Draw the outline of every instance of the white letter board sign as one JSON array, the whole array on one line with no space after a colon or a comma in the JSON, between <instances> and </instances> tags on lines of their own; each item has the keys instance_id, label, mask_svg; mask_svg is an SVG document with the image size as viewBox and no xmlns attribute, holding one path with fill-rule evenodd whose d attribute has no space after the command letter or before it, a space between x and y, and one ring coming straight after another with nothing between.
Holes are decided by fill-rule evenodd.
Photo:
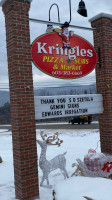
<instances>
[{"instance_id":1,"label":"white letter board sign","mask_svg":"<svg viewBox=\"0 0 112 200\"><path fill-rule=\"evenodd\" d=\"M81 115L95 114L102 113L103 111L102 99L102 95L100 94L84 94L82 95L68 95L50 96L35 96L35 115L36 119L57 118L60 117L76 116Z\"/></svg>"}]
</instances>

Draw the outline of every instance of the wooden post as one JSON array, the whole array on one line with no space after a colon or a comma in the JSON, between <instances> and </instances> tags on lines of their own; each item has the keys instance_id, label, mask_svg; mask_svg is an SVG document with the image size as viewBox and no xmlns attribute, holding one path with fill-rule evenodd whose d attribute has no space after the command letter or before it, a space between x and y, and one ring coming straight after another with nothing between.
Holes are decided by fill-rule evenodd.
<instances>
[{"instance_id":1,"label":"wooden post","mask_svg":"<svg viewBox=\"0 0 112 200\"><path fill-rule=\"evenodd\" d=\"M30 42L29 21L29 14L30 4L31 0L2 0L2 5L3 11L5 15L6 31L7 49L8 63L9 81L10 91L11 113L12 132L13 148L14 167L15 187L16 197L23 200L26 199L34 199L35 197L39 198L39 188L38 175L37 158L36 135L35 117L34 106L33 82L32 75L31 52Z\"/></svg>"}]
</instances>

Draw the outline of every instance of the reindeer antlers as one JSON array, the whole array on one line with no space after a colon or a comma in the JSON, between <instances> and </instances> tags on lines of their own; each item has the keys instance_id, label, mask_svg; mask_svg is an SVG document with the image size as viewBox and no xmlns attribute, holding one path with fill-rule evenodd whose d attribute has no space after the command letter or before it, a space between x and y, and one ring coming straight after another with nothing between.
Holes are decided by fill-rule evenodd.
<instances>
[{"instance_id":1,"label":"reindeer antlers","mask_svg":"<svg viewBox=\"0 0 112 200\"><path fill-rule=\"evenodd\" d=\"M41 137L43 140L44 141L49 144L54 145L60 146L63 141L64 140L61 140L58 138L59 134L57 131L53 136L48 136L46 133L45 135L43 131L40 132Z\"/></svg>"}]
</instances>

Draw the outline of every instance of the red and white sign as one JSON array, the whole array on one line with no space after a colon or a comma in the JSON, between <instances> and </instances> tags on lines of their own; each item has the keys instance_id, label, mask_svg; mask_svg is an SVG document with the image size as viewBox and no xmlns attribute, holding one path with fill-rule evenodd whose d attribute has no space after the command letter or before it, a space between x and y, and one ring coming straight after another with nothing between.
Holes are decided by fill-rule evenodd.
<instances>
[{"instance_id":1,"label":"red and white sign","mask_svg":"<svg viewBox=\"0 0 112 200\"><path fill-rule=\"evenodd\" d=\"M32 44L31 50L32 58L33 62L40 70L49 75L57 78L68 79L80 78L90 73L94 68L96 64L97 60L97 56L95 51L93 47L89 42L82 38L77 35L72 35L69 39L69 46L65 47L63 46L64 42L64 38L62 38L62 35L56 32L52 32L52 33L45 34L38 37Z\"/></svg>"}]
</instances>

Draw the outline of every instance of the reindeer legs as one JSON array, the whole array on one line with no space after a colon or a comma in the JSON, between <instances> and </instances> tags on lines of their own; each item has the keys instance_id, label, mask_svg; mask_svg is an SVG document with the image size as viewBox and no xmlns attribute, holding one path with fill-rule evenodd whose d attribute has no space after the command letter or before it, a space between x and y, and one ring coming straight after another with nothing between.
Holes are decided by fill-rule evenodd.
<instances>
[{"instance_id":1,"label":"reindeer legs","mask_svg":"<svg viewBox=\"0 0 112 200\"><path fill-rule=\"evenodd\" d=\"M42 186L45 179L43 174L40 184L40 186Z\"/></svg>"},{"instance_id":2,"label":"reindeer legs","mask_svg":"<svg viewBox=\"0 0 112 200\"><path fill-rule=\"evenodd\" d=\"M47 185L49 185L48 174L43 173L42 180L41 178L40 186L42 186L45 179L47 181Z\"/></svg>"},{"instance_id":3,"label":"reindeer legs","mask_svg":"<svg viewBox=\"0 0 112 200\"><path fill-rule=\"evenodd\" d=\"M66 169L60 169L60 170L64 177L64 179L69 178L68 174L67 173Z\"/></svg>"},{"instance_id":4,"label":"reindeer legs","mask_svg":"<svg viewBox=\"0 0 112 200\"><path fill-rule=\"evenodd\" d=\"M47 176L46 181L47 181L47 185L49 185L49 181Z\"/></svg>"},{"instance_id":5,"label":"reindeer legs","mask_svg":"<svg viewBox=\"0 0 112 200\"><path fill-rule=\"evenodd\" d=\"M64 169L66 176L66 178L70 178L69 177L67 173L66 169Z\"/></svg>"}]
</instances>

